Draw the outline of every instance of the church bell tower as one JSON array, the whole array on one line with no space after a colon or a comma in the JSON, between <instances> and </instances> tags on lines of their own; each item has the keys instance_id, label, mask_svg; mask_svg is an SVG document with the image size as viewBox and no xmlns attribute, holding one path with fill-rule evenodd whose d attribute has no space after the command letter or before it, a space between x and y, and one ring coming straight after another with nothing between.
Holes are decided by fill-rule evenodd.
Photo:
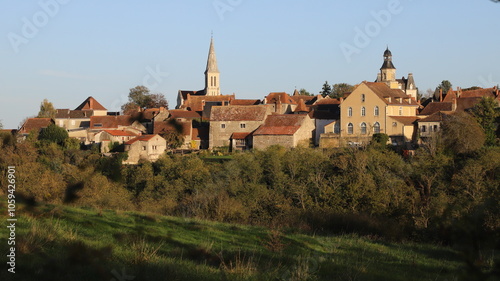
<instances>
[{"instance_id":1,"label":"church bell tower","mask_svg":"<svg viewBox=\"0 0 500 281\"><path fill-rule=\"evenodd\" d=\"M206 69L205 74L205 95L210 96L216 96L221 95L220 90L220 73L218 69L216 56L214 47L213 36L211 39Z\"/></svg>"}]
</instances>

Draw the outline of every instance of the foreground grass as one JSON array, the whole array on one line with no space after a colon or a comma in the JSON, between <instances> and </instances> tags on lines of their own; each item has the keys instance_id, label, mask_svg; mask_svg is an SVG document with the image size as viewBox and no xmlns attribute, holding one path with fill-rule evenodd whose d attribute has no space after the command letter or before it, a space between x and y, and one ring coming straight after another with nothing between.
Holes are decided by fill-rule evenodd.
<instances>
[{"instance_id":1,"label":"foreground grass","mask_svg":"<svg viewBox=\"0 0 500 281\"><path fill-rule=\"evenodd\" d=\"M16 274L12 275L4 269L0 274L0 280L221 280L458 280L462 265L459 255L451 249L427 244L401 243L387 243L354 235L334 236L313 236L290 232L284 233L259 227L235 225L131 212L123 212L108 210L100 212L95 210L62 206L43 205L30 210L22 206L17 212L18 220L16 232L17 247ZM7 243L3 240L1 247L2 253L7 253ZM7 237L7 230L4 226L0 231L1 237ZM0 205L1 212L5 215L5 205Z\"/></svg>"}]
</instances>

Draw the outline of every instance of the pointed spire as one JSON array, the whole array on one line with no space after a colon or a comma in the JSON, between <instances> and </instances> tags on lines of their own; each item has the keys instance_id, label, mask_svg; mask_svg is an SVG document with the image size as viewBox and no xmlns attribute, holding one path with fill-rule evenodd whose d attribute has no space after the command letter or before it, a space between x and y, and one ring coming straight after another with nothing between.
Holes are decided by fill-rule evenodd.
<instances>
[{"instance_id":1,"label":"pointed spire","mask_svg":"<svg viewBox=\"0 0 500 281\"><path fill-rule=\"evenodd\" d=\"M395 69L395 67L392 62L392 54L390 50L388 49L388 45L383 55L384 59L384 62L381 68L379 69Z\"/></svg>"},{"instance_id":2,"label":"pointed spire","mask_svg":"<svg viewBox=\"0 0 500 281\"><path fill-rule=\"evenodd\" d=\"M213 36L212 35L211 39L208 57L207 61L207 65L206 69L205 74L209 72L215 73L219 73L215 51L213 40Z\"/></svg>"}]
</instances>

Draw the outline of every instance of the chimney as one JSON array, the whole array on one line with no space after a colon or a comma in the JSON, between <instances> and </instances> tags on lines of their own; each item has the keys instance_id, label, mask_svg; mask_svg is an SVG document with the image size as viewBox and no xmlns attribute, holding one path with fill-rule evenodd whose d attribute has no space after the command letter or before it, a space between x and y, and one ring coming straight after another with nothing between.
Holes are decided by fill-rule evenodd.
<instances>
[{"instance_id":1,"label":"chimney","mask_svg":"<svg viewBox=\"0 0 500 281\"><path fill-rule=\"evenodd\" d=\"M443 100L443 92L441 88L439 91L439 101L442 102Z\"/></svg>"},{"instance_id":2,"label":"chimney","mask_svg":"<svg viewBox=\"0 0 500 281\"><path fill-rule=\"evenodd\" d=\"M457 102L456 98L453 98L452 101L452 111L456 111L457 107Z\"/></svg>"},{"instance_id":3,"label":"chimney","mask_svg":"<svg viewBox=\"0 0 500 281\"><path fill-rule=\"evenodd\" d=\"M460 97L462 93L462 89L459 87L457 87L457 98L461 98Z\"/></svg>"}]
</instances>

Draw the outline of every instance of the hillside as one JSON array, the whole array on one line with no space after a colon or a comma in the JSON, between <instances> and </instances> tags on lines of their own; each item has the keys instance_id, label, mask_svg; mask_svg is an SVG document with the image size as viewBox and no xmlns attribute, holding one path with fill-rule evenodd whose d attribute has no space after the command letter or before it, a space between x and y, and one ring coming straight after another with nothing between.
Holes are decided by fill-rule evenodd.
<instances>
[{"instance_id":1,"label":"hillside","mask_svg":"<svg viewBox=\"0 0 500 281\"><path fill-rule=\"evenodd\" d=\"M260 227L246 226L139 213L108 210L100 211L87 208L76 208L58 205L43 205L31 208L20 206L17 212L19 219L16 231L17 239L17 259L15 278L4 269L0 274L0 280L74 280L456 280L461 271L462 263L458 254L453 249L427 244L405 243L389 243L374 238L351 235L330 236L306 235L289 231L279 232ZM8 231L5 227L0 230L1 237L6 237ZM5 199L1 204L2 214L6 213ZM5 254L6 243L2 243L1 248Z\"/></svg>"}]
</instances>

